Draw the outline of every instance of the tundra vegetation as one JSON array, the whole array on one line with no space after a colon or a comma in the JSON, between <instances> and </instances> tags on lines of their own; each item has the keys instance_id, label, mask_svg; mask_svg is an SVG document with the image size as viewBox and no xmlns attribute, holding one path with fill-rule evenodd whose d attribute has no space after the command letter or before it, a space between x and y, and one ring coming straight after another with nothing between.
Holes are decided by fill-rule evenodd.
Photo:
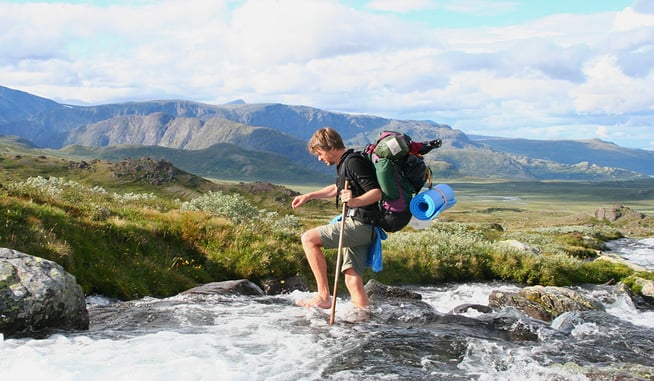
<instances>
[{"instance_id":1,"label":"tundra vegetation","mask_svg":"<svg viewBox=\"0 0 654 381\"><path fill-rule=\"evenodd\" d=\"M211 181L184 173L165 163L145 159L124 161L119 165L107 161L75 162L38 156L1 156L0 161L0 246L56 261L74 275L86 294L97 294L127 300L147 296L166 297L206 282L246 278L261 285L267 280L300 276L309 282L312 278L298 238L304 230L330 220L339 210L333 201L312 201L299 210L291 210L290 203L300 186ZM457 193L458 203L424 228L408 227L383 241L383 271L375 273L368 271L364 277L390 284L434 284L450 282L503 280L528 285L566 286L588 283L622 282L632 286L634 277L654 280L654 273L635 269L625 264L601 259L607 241L626 236L637 237L654 237L654 220L646 215L610 221L596 217L595 210L618 203L639 211L653 213L652 181L625 183L524 183L459 181L450 183ZM327 250L327 259L331 272L336 259L336 250Z\"/></svg>"}]
</instances>

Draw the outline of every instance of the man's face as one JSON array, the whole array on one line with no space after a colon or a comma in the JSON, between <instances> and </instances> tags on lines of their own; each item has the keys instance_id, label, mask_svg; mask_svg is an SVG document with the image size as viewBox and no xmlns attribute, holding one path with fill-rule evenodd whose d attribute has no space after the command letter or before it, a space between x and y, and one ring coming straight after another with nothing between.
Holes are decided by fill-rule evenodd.
<instances>
[{"instance_id":1,"label":"man's face","mask_svg":"<svg viewBox=\"0 0 654 381\"><path fill-rule=\"evenodd\" d=\"M324 162L327 166L331 166L332 165L337 164L340 157L336 157L337 155L336 151L334 150L326 150L328 151L317 149L316 151L316 155L319 161Z\"/></svg>"}]
</instances>

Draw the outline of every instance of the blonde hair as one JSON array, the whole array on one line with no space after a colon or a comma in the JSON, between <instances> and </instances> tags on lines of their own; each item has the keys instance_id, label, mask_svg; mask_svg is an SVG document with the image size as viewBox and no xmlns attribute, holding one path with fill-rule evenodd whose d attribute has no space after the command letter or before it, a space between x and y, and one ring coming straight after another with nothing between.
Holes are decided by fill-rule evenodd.
<instances>
[{"instance_id":1,"label":"blonde hair","mask_svg":"<svg viewBox=\"0 0 654 381\"><path fill-rule=\"evenodd\" d=\"M317 155L317 150L326 151L337 149L344 149L345 147L342 139L338 132L332 128L328 127L318 129L313 135L308 143L307 147L309 152L314 155Z\"/></svg>"}]
</instances>

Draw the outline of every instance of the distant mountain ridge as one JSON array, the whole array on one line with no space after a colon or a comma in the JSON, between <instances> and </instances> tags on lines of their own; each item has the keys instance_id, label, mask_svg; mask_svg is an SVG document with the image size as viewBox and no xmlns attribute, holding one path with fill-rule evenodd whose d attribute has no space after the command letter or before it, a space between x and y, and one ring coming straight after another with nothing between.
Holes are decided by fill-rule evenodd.
<instances>
[{"instance_id":1,"label":"distant mountain ridge","mask_svg":"<svg viewBox=\"0 0 654 381\"><path fill-rule=\"evenodd\" d=\"M511 154L524 156L534 159L546 160L564 164L576 164L584 162L592 163L603 167L626 168L654 176L654 168L651 161L654 156L654 152L643 150L625 148L599 139L583 140L551 140L547 141L526 139L513 139L494 137L470 136L473 141L485 144L495 150Z\"/></svg>"},{"instance_id":2,"label":"distant mountain ridge","mask_svg":"<svg viewBox=\"0 0 654 381\"><path fill-rule=\"evenodd\" d=\"M654 152L624 148L603 142L590 143L577 141L554 142L482 137L471 138L461 131L432 121L408 121L387 119L382 117L331 112L305 106L292 106L280 104L247 104L240 99L220 106L181 100L167 100L87 106L66 105L0 86L0 134L19 136L42 148L58 150L68 146L77 147L64 150L102 158L149 153L171 161L180 168L199 175L217 177L228 174L230 178L243 175L243 180L301 178L333 176L333 168L328 168L309 155L306 149L306 142L317 128L331 126L340 132L348 146L363 146L372 140L379 131L392 129L404 131L417 141L441 138L444 146L427 155L426 159L437 177L470 177L518 179L583 179L588 180L631 179L654 174ZM265 165L270 167L276 164L275 175L266 176ZM227 156L233 160L219 160Z\"/></svg>"}]
</instances>

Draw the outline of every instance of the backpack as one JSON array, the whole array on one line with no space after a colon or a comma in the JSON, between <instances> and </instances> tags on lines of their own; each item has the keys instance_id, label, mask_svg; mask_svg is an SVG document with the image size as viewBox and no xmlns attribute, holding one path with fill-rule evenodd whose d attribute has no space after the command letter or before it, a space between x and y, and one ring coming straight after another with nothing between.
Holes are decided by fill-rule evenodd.
<instances>
[{"instance_id":1,"label":"backpack","mask_svg":"<svg viewBox=\"0 0 654 381\"><path fill-rule=\"evenodd\" d=\"M373 162L382 193L382 199L380 203L381 215L377 224L387 232L399 231L408 224L412 216L409 205L414 195L420 192L426 182L431 189L431 170L426 164L422 155L441 145L441 140L434 140L427 142L413 142L409 136L401 132L395 131L382 131L377 136L374 143L369 144L362 152Z\"/></svg>"}]
</instances>

